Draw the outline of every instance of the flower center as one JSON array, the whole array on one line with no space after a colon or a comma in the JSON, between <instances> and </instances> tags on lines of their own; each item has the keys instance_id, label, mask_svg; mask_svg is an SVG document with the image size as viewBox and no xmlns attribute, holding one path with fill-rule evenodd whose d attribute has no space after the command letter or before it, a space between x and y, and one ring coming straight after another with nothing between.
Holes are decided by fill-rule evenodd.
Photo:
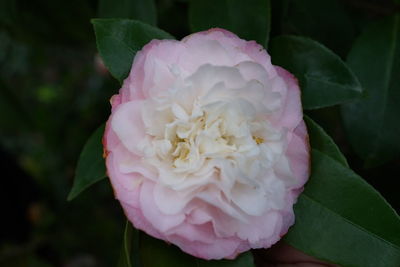
<instances>
[{"instance_id":1,"label":"flower center","mask_svg":"<svg viewBox=\"0 0 400 267\"><path fill-rule=\"evenodd\" d=\"M264 139L260 137L254 136L253 137L254 142L255 141L257 145L264 143Z\"/></svg>"},{"instance_id":2,"label":"flower center","mask_svg":"<svg viewBox=\"0 0 400 267\"><path fill-rule=\"evenodd\" d=\"M172 154L174 162L177 160L187 160L187 158L190 152L190 147L188 139L184 139L177 137L173 144L173 152Z\"/></svg>"},{"instance_id":3,"label":"flower center","mask_svg":"<svg viewBox=\"0 0 400 267\"><path fill-rule=\"evenodd\" d=\"M225 179L230 180L245 179L241 183L253 180L275 162L280 156L283 145L282 133L274 129L267 119L273 110L265 106L265 101L278 101L280 96L268 92L259 82L243 80L230 84L229 80L235 80L238 74L235 68L223 68L206 65L200 69L193 75L181 83L177 83L174 88L152 99L147 100L142 116L146 127L146 131L150 138L142 146L146 156L144 160L154 166L162 166L162 173L168 173L172 183L177 180L172 177L193 177L193 175L200 177L230 177ZM223 71L222 76L223 80L208 83L208 79L214 79L215 70Z\"/></svg>"},{"instance_id":4,"label":"flower center","mask_svg":"<svg viewBox=\"0 0 400 267\"><path fill-rule=\"evenodd\" d=\"M264 138L259 137L260 132L257 135L253 134L252 124L254 121L241 111L235 106L221 103L212 107L206 106L201 107L197 115L189 114L183 118L175 117L170 123L166 130L167 141L170 145L169 153L172 167L178 172L187 171L194 171L213 159L232 159L238 156L244 152L252 150L265 142ZM181 106L175 107L178 110L183 110Z\"/></svg>"}]
</instances>

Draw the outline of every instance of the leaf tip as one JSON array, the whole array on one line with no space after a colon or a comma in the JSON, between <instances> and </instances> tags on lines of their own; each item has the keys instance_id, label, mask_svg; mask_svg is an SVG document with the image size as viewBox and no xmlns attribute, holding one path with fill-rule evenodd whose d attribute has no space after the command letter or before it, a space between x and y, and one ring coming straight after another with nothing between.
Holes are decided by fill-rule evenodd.
<instances>
[{"instance_id":1,"label":"leaf tip","mask_svg":"<svg viewBox=\"0 0 400 267\"><path fill-rule=\"evenodd\" d=\"M67 201L70 202L75 199L77 195L74 189L72 189L69 193L67 197Z\"/></svg>"},{"instance_id":2,"label":"leaf tip","mask_svg":"<svg viewBox=\"0 0 400 267\"><path fill-rule=\"evenodd\" d=\"M91 19L90 20L91 24L93 24L93 25L100 19L98 18L93 18Z\"/></svg>"}]
</instances>

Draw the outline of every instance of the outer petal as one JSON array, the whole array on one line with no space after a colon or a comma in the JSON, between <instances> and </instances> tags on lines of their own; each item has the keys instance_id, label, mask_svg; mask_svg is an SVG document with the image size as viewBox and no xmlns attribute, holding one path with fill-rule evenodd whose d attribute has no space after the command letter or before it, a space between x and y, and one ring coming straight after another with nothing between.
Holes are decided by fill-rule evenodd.
<instances>
[{"instance_id":1,"label":"outer petal","mask_svg":"<svg viewBox=\"0 0 400 267\"><path fill-rule=\"evenodd\" d=\"M273 86L274 90L278 90L283 95L284 99L284 103L282 104L283 110L279 113L272 119L275 124L281 127L287 128L291 130L295 129L303 119L301 103L301 93L299 88L298 81L292 74L280 67L274 66L279 76L274 80Z\"/></svg>"},{"instance_id":2,"label":"outer petal","mask_svg":"<svg viewBox=\"0 0 400 267\"><path fill-rule=\"evenodd\" d=\"M294 131L286 153L286 154L290 160L290 166L293 173L296 177L299 182L299 184L304 185L308 178L310 173L310 152L309 154L310 147L309 142L306 125L305 125L304 121L301 121Z\"/></svg>"},{"instance_id":3,"label":"outer petal","mask_svg":"<svg viewBox=\"0 0 400 267\"><path fill-rule=\"evenodd\" d=\"M141 117L142 101L131 101L122 104L118 106L113 114L113 117L111 121L111 127L113 131L114 131L118 138L129 151L135 154L141 154L141 152L138 148L138 144L145 138L145 127Z\"/></svg>"},{"instance_id":4,"label":"outer petal","mask_svg":"<svg viewBox=\"0 0 400 267\"><path fill-rule=\"evenodd\" d=\"M152 94L157 94L158 91L167 90L172 84L174 82L175 72L179 71L179 63L182 52L185 48L182 43L172 40L153 40L142 48L136 55L129 75L125 81L121 90L120 93L125 96L123 101L125 101L148 98Z\"/></svg>"},{"instance_id":5,"label":"outer petal","mask_svg":"<svg viewBox=\"0 0 400 267\"><path fill-rule=\"evenodd\" d=\"M185 219L185 215L183 214L172 215L166 214L161 212L157 206L154 201L154 184L151 182L144 182L141 188L140 193L140 208L145 218L152 224L154 228L161 232L165 232L176 226L180 225Z\"/></svg>"},{"instance_id":6,"label":"outer petal","mask_svg":"<svg viewBox=\"0 0 400 267\"><path fill-rule=\"evenodd\" d=\"M209 260L214 259L219 260L217 259L229 258L231 259L236 257L238 253L237 251L240 243L236 238L217 239L211 244L207 243L203 243L195 241L191 241L184 238L178 238L173 241L178 245L178 246L186 252L194 256Z\"/></svg>"}]
</instances>

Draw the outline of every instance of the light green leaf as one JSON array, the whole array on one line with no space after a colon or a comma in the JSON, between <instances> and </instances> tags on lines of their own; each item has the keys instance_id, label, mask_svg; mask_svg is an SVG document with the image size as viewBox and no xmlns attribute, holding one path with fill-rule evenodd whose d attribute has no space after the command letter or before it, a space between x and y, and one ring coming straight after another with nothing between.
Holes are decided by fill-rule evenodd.
<instances>
[{"instance_id":1,"label":"light green leaf","mask_svg":"<svg viewBox=\"0 0 400 267\"><path fill-rule=\"evenodd\" d=\"M299 80L302 93L302 98L303 108L308 109L315 109L334 105L352 100L358 98L362 95L362 89L357 79L348 67L340 58L327 48L317 42L307 38L295 36L281 36L273 39L270 45L270 50L272 62L292 72Z\"/></svg>"},{"instance_id":2,"label":"light green leaf","mask_svg":"<svg viewBox=\"0 0 400 267\"><path fill-rule=\"evenodd\" d=\"M96 130L88 140L83 149L79 158L76 170L73 186L68 196L69 201L73 199L79 195L83 191L95 183L105 178L106 176L106 169L104 160L102 156L103 152L102 138L104 131L104 124Z\"/></svg>"},{"instance_id":3,"label":"light green leaf","mask_svg":"<svg viewBox=\"0 0 400 267\"><path fill-rule=\"evenodd\" d=\"M100 0L98 6L98 15L102 18L118 18L133 19L137 20L142 21L151 25L156 25L156 8L153 0Z\"/></svg>"},{"instance_id":4,"label":"light green leaf","mask_svg":"<svg viewBox=\"0 0 400 267\"><path fill-rule=\"evenodd\" d=\"M267 46L270 29L270 16L271 18L270 4L270 0L250 0L246 1L236 0L191 0L189 8L189 15L190 25L193 32L205 30L216 27L224 28L236 34L240 37L247 40L256 40L259 44Z\"/></svg>"},{"instance_id":5,"label":"light green leaf","mask_svg":"<svg viewBox=\"0 0 400 267\"><path fill-rule=\"evenodd\" d=\"M99 53L103 60L105 65L113 76L122 83L123 80L128 76L135 54L147 43L154 39L174 39L171 35L162 30L139 21L124 19L93 19L92 23L94 26Z\"/></svg>"},{"instance_id":6,"label":"light green leaf","mask_svg":"<svg viewBox=\"0 0 400 267\"><path fill-rule=\"evenodd\" d=\"M399 124L400 113L400 14L386 19L377 23L371 25L356 41L348 57L348 63L354 72L358 77L362 85L366 90L366 97L342 106L342 115L346 132L350 142L355 151L365 162L366 166L375 166L400 156L400 122Z\"/></svg>"}]
</instances>

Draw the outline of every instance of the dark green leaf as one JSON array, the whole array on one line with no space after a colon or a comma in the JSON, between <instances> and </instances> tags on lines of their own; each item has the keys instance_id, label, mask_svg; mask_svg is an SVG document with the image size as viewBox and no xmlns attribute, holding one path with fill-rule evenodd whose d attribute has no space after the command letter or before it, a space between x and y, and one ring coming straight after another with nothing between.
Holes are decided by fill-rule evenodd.
<instances>
[{"instance_id":1,"label":"dark green leaf","mask_svg":"<svg viewBox=\"0 0 400 267\"><path fill-rule=\"evenodd\" d=\"M330 136L315 122L309 117L305 116L304 118L307 125L310 142L311 147L327 155L336 160L348 168L348 164L346 159L341 152Z\"/></svg>"},{"instance_id":2,"label":"dark green leaf","mask_svg":"<svg viewBox=\"0 0 400 267\"><path fill-rule=\"evenodd\" d=\"M383 267L400 267L400 218L381 195L377 192L360 177L341 163L314 149L312 155L312 175L305 189L295 206L296 222L284 239L294 247L317 258L344 266Z\"/></svg>"},{"instance_id":3,"label":"dark green leaf","mask_svg":"<svg viewBox=\"0 0 400 267\"><path fill-rule=\"evenodd\" d=\"M342 114L344 121L344 125L351 144L359 156L364 159L367 166L373 166L383 163L400 155L400 122L399 124L400 113L400 14L386 19L370 26L356 41L348 57L348 63L358 77L362 85L366 90L367 96L354 102L347 104L342 107Z\"/></svg>"},{"instance_id":4,"label":"dark green leaf","mask_svg":"<svg viewBox=\"0 0 400 267\"><path fill-rule=\"evenodd\" d=\"M142 21L151 25L156 25L156 10L155 5L153 0L99 0L98 13L101 18L120 18L133 19Z\"/></svg>"},{"instance_id":5,"label":"dark green leaf","mask_svg":"<svg viewBox=\"0 0 400 267\"><path fill-rule=\"evenodd\" d=\"M28 127L32 127L32 123L27 113L23 108L19 100L13 92L0 80L0 126L1 124L0 134L13 134L22 130L26 130Z\"/></svg>"},{"instance_id":6,"label":"dark green leaf","mask_svg":"<svg viewBox=\"0 0 400 267\"><path fill-rule=\"evenodd\" d=\"M266 46L268 39L270 28L270 0L251 0L247 1L237 0L194 0L190 1L189 14L190 25L193 32L205 30L215 27L220 27L231 31L243 38L247 40L255 40L260 44Z\"/></svg>"},{"instance_id":7,"label":"dark green leaf","mask_svg":"<svg viewBox=\"0 0 400 267\"><path fill-rule=\"evenodd\" d=\"M136 52L153 39L174 39L171 35L157 28L141 22L139 21L124 19L93 19L92 22L94 26L97 42L97 46L100 54L106 66L112 75L121 82L126 78L130 70Z\"/></svg>"},{"instance_id":8,"label":"dark green leaf","mask_svg":"<svg viewBox=\"0 0 400 267\"><path fill-rule=\"evenodd\" d=\"M140 257L139 250L139 236L140 232L132 226L130 222L127 219L125 226L123 238L123 242L121 254L120 259L118 263L118 267L140 267L141 265L139 258Z\"/></svg>"},{"instance_id":9,"label":"dark green leaf","mask_svg":"<svg viewBox=\"0 0 400 267\"><path fill-rule=\"evenodd\" d=\"M54 44L66 46L74 44L86 45L93 40L90 24L88 22L93 15L93 1L72 0L70 1L55 1L43 0L27 1L23 2L15 0L0 0L0 16L6 15L6 17L0 18L0 22L5 19L11 23L8 28L14 39L19 40L26 44L35 44L39 46L47 47ZM37 52L39 47L31 47ZM0 29L4 29L0 24Z\"/></svg>"},{"instance_id":10,"label":"dark green leaf","mask_svg":"<svg viewBox=\"0 0 400 267\"><path fill-rule=\"evenodd\" d=\"M68 201L73 199L90 186L106 177L106 169L104 160L102 156L103 152L102 138L104 131L104 124L96 130L88 140L83 149L79 158L76 170L73 186L68 196Z\"/></svg>"},{"instance_id":11,"label":"dark green leaf","mask_svg":"<svg viewBox=\"0 0 400 267\"><path fill-rule=\"evenodd\" d=\"M281 36L273 39L270 45L270 50L273 63L282 67L293 73L299 80L302 92L302 100L304 109L314 109L333 105L345 102L360 97L362 93L362 89L357 79L351 71L341 59L331 51L317 42L307 38L294 36Z\"/></svg>"},{"instance_id":12,"label":"dark green leaf","mask_svg":"<svg viewBox=\"0 0 400 267\"><path fill-rule=\"evenodd\" d=\"M169 245L163 241L155 239L143 233L140 239L140 247L141 259L143 263L143 266L150 267L185 267L189 266L206 267L250 267L254 266L253 257L250 251L241 254L234 260L214 260L208 261L199 259L184 253L178 248L173 245Z\"/></svg>"},{"instance_id":13,"label":"dark green leaf","mask_svg":"<svg viewBox=\"0 0 400 267\"><path fill-rule=\"evenodd\" d=\"M342 1L332 0L304 0L300 1L292 0L289 5L288 11L284 21L285 27L288 31L314 39L322 43L334 51L342 56L346 55L355 36L355 28L351 20L349 15L343 5Z\"/></svg>"},{"instance_id":14,"label":"dark green leaf","mask_svg":"<svg viewBox=\"0 0 400 267\"><path fill-rule=\"evenodd\" d=\"M14 0L4 0L0 1L0 23L2 23L10 25L14 23L16 19L17 15L17 2Z\"/></svg>"},{"instance_id":15,"label":"dark green leaf","mask_svg":"<svg viewBox=\"0 0 400 267\"><path fill-rule=\"evenodd\" d=\"M133 230L131 224L127 221L126 221L123 238L123 242L121 254L120 259L118 265L118 267L132 267L131 261L132 245L132 232Z\"/></svg>"}]
</instances>

